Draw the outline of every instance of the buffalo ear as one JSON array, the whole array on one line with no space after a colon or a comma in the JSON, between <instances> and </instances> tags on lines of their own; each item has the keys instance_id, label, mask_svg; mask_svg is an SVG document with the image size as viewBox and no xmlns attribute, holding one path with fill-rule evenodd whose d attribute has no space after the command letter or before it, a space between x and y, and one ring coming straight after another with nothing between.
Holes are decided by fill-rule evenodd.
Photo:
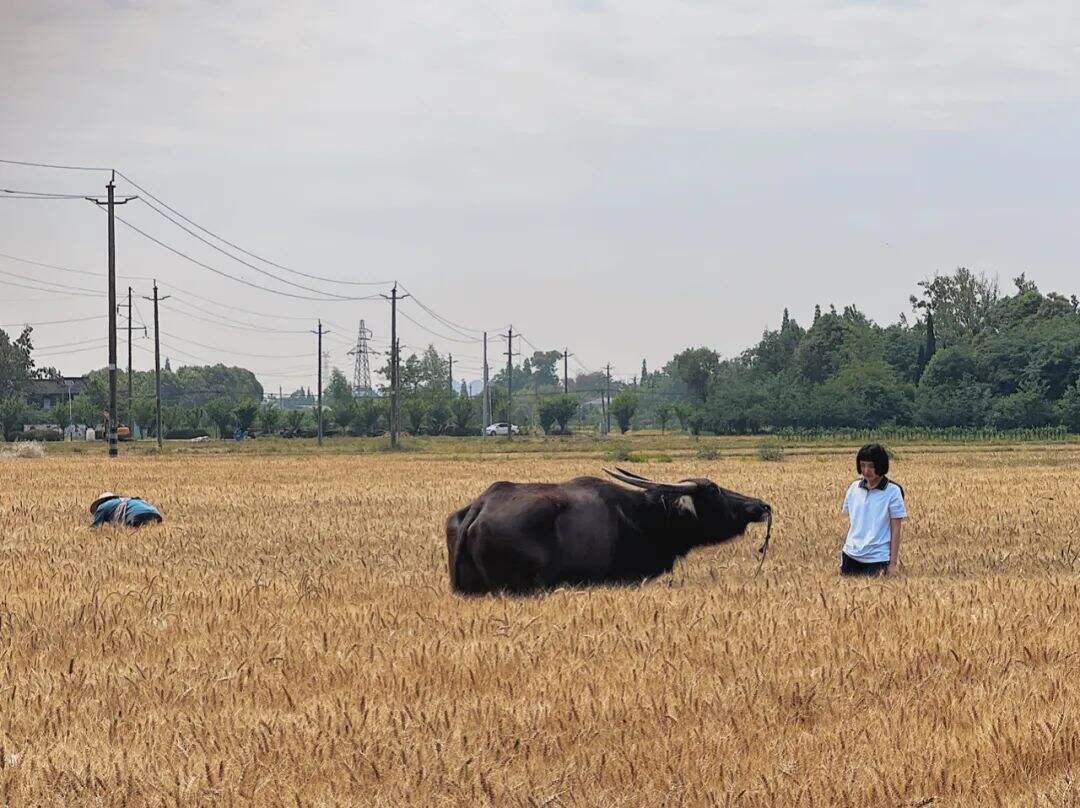
<instances>
[{"instance_id":1,"label":"buffalo ear","mask_svg":"<svg viewBox=\"0 0 1080 808\"><path fill-rule=\"evenodd\" d=\"M675 502L675 507L687 515L696 518L697 518L697 513L692 496L688 495L682 495Z\"/></svg>"}]
</instances>

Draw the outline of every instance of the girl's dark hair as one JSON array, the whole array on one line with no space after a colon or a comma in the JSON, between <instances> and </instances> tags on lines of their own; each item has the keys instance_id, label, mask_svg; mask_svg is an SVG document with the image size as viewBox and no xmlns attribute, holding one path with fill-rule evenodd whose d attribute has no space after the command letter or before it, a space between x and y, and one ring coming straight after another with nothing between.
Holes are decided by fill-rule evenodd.
<instances>
[{"instance_id":1,"label":"girl's dark hair","mask_svg":"<svg viewBox=\"0 0 1080 808\"><path fill-rule=\"evenodd\" d=\"M876 473L880 476L884 476L888 473L889 467L889 455L885 448L879 444L875 443L871 443L863 446L857 453L856 462L856 472L861 475L861 462L866 461L873 462Z\"/></svg>"}]
</instances>

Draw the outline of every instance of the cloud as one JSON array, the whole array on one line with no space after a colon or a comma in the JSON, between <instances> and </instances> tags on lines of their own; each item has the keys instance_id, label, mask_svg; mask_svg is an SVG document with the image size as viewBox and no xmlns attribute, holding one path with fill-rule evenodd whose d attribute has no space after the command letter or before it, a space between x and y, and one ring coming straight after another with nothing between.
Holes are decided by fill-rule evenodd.
<instances>
[{"instance_id":1,"label":"cloud","mask_svg":"<svg viewBox=\"0 0 1080 808\"><path fill-rule=\"evenodd\" d=\"M723 2L456 0L380 3L133 2L15 0L0 10L0 45L11 68L0 76L5 118L0 144L3 155L120 165L195 218L286 263L404 279L465 322L538 320L559 336L634 367L646 353L655 366L681 345L706 342L734 351L752 341L781 305L774 292L784 288L794 312L844 295L888 318L916 279L937 269L980 261L1008 272L1015 261L1041 261L1051 286L1075 262L1066 245L1072 206L1063 192L1077 172L1067 133L1074 131L1080 59L1074 40L1079 8L1069 2ZM98 222L68 208L47 215L22 207L0 220L0 240L15 254L82 265L99 263ZM233 288L126 236L122 254L227 296ZM648 339L614 347L604 342L626 322L649 322ZM878 262L877 287L850 283L851 276ZM255 307L287 313L288 302L258 297ZM18 175L18 179L64 184L69 178ZM678 276L678 291L657 282Z\"/></svg>"}]
</instances>

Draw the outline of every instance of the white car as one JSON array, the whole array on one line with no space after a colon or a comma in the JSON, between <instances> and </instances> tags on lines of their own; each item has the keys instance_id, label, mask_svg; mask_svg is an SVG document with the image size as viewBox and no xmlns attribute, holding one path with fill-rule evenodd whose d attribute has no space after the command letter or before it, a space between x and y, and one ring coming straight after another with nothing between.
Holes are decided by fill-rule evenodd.
<instances>
[{"instance_id":1,"label":"white car","mask_svg":"<svg viewBox=\"0 0 1080 808\"><path fill-rule=\"evenodd\" d=\"M498 423L494 423L485 428L485 434L490 436L501 435L506 435L510 432L515 435L521 434L518 426L501 422Z\"/></svg>"}]
</instances>

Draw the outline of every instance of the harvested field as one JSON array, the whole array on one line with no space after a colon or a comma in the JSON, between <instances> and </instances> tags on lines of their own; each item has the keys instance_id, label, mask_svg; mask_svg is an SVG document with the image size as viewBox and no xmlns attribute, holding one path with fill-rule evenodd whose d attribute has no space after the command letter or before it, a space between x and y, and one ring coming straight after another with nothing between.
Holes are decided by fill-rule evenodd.
<instances>
[{"instance_id":1,"label":"harvested field","mask_svg":"<svg viewBox=\"0 0 1080 808\"><path fill-rule=\"evenodd\" d=\"M442 524L447 514L497 479L552 480L601 471L598 457L516 456L464 459L435 455L140 454L112 462L97 454L0 459L0 805L563 806L1063 806L1080 804L1080 450L1063 448L921 453L902 449L893 472L906 489L911 513L904 540L905 575L886 581L839 581L834 571L845 523L839 507L854 455L802 454L774 464L743 456L634 466L659 479L702 474L775 505L773 546L761 576L754 577L761 526L736 543L694 554L668 579L633 588L557 592L531 599L460 599L448 592ZM87 503L104 488L141 494L162 507L167 524L138 532L88 531Z\"/></svg>"}]
</instances>

